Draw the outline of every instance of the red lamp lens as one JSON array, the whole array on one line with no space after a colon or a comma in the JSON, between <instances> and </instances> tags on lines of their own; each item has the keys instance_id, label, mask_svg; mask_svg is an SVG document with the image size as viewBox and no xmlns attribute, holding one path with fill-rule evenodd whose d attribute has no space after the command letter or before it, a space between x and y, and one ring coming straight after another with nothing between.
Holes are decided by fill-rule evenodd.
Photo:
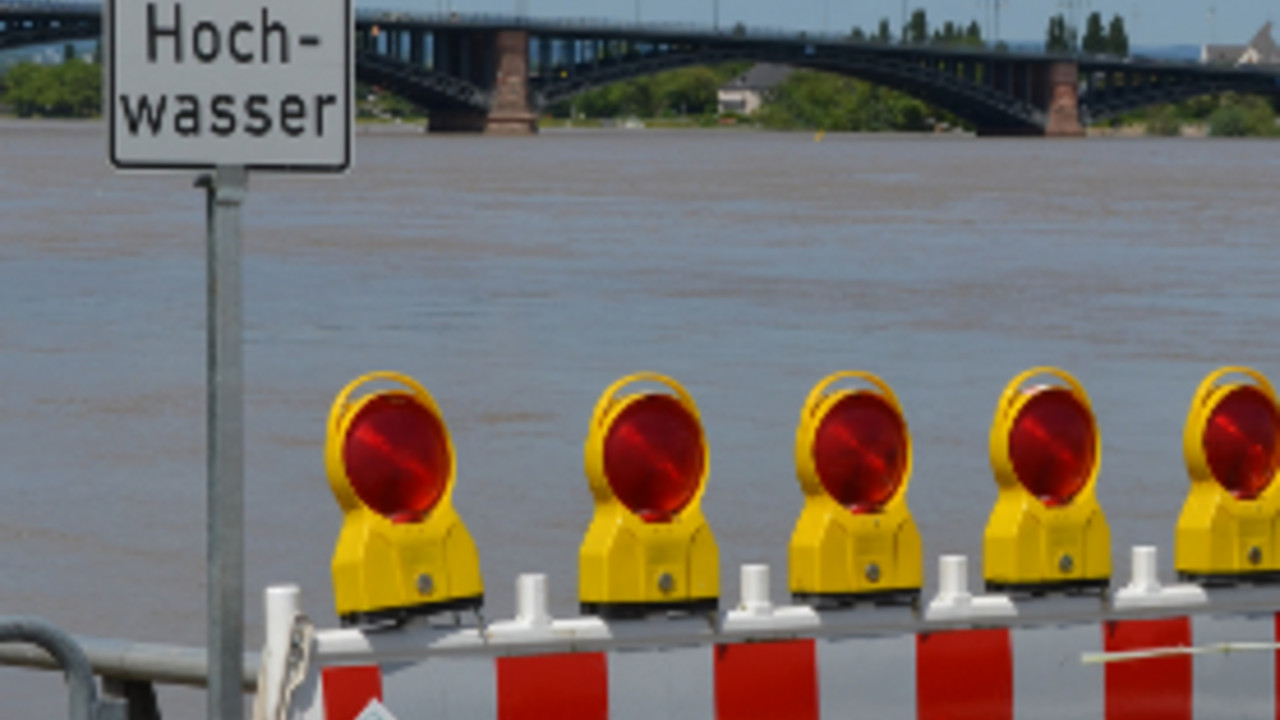
<instances>
[{"instance_id":1,"label":"red lamp lens","mask_svg":"<svg viewBox=\"0 0 1280 720\"><path fill-rule=\"evenodd\" d=\"M633 402L621 412L607 434L604 445L604 470L613 493L627 508L648 523L668 522L689 503L699 488L706 460L700 425L693 415L673 397L662 395L649 395Z\"/></svg>"},{"instance_id":2,"label":"red lamp lens","mask_svg":"<svg viewBox=\"0 0 1280 720\"><path fill-rule=\"evenodd\" d=\"M343 449L343 458L352 487L361 500L375 512L396 522L417 522L434 507L445 491L451 464L445 429L437 417L414 399L397 395L382 395L371 400L361 408L349 427Z\"/></svg>"},{"instance_id":3,"label":"red lamp lens","mask_svg":"<svg viewBox=\"0 0 1280 720\"><path fill-rule=\"evenodd\" d=\"M1063 505L1071 501L1085 486L1096 464L1097 448L1092 414L1071 391L1060 388L1038 390L1023 407L1015 421L1009 439L1009 450L1016 475L1025 488L1048 507Z\"/></svg>"},{"instance_id":4,"label":"red lamp lens","mask_svg":"<svg viewBox=\"0 0 1280 720\"><path fill-rule=\"evenodd\" d=\"M838 503L855 513L876 512L894 496L903 481L907 464L907 431L902 417L883 397L861 393L847 396L837 402L823 418L816 432L813 448L815 467L823 487Z\"/></svg>"},{"instance_id":5,"label":"red lamp lens","mask_svg":"<svg viewBox=\"0 0 1280 720\"><path fill-rule=\"evenodd\" d=\"M1241 386L1229 391L1213 410L1204 430L1203 443L1210 470L1217 481L1237 498L1248 500L1254 499L1266 489L1280 467L1280 443L1276 440L1280 432L1280 417L1273 402L1257 387Z\"/></svg>"}]
</instances>

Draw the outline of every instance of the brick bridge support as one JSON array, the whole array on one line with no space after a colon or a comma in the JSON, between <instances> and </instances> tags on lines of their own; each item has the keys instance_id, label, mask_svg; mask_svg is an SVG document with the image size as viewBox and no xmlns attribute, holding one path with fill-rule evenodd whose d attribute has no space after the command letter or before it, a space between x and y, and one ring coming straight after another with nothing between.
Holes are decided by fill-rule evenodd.
<instances>
[{"instance_id":1,"label":"brick bridge support","mask_svg":"<svg viewBox=\"0 0 1280 720\"><path fill-rule=\"evenodd\" d=\"M1081 137L1085 135L1085 130L1080 122L1079 103L1079 66L1073 62L1054 62L1047 67L1049 93L1045 133L1046 137Z\"/></svg>"},{"instance_id":2,"label":"brick bridge support","mask_svg":"<svg viewBox=\"0 0 1280 720\"><path fill-rule=\"evenodd\" d=\"M1042 62L1015 61L991 64L991 86L1045 112L1045 124L1042 129L1031 126L980 126L977 133L981 136L1016 136L1083 137L1085 131L1080 121L1079 104L1079 68L1077 63L1068 61Z\"/></svg>"},{"instance_id":3,"label":"brick bridge support","mask_svg":"<svg viewBox=\"0 0 1280 720\"><path fill-rule=\"evenodd\" d=\"M428 126L429 132L482 132L487 134L526 135L537 133L537 115L530 106L528 75L529 35L526 30L500 30L491 35L488 44L489 62L484 63L483 67L492 68L492 77L476 78L483 87L490 87L492 94L492 104L489 111L457 111L439 110L430 112Z\"/></svg>"}]
</instances>

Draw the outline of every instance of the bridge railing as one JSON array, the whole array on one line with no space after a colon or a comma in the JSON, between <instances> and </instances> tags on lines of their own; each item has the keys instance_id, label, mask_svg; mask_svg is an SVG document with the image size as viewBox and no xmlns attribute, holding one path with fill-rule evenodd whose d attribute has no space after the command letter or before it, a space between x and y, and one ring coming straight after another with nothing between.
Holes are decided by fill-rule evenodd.
<instances>
[{"instance_id":1,"label":"bridge railing","mask_svg":"<svg viewBox=\"0 0 1280 720\"><path fill-rule=\"evenodd\" d=\"M614 31L633 31L639 34L656 33L708 36L741 37L765 39L783 39L794 41L800 38L821 43L842 43L851 41L846 34L776 27L746 26L718 27L694 22L648 21L637 22L604 17L551 18L534 16L491 13L432 12L424 13L377 9L361 9L356 12L357 22L407 22L440 25L456 24L475 27L516 28L551 31L558 30L572 31L589 30Z\"/></svg>"}]
</instances>

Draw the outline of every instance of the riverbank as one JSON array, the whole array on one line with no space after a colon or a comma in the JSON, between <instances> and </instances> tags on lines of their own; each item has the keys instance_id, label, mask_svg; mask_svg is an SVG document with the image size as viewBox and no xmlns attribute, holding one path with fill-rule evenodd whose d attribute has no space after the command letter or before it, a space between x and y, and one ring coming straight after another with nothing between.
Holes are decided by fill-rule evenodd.
<instances>
[{"instance_id":1,"label":"riverbank","mask_svg":"<svg viewBox=\"0 0 1280 720\"><path fill-rule=\"evenodd\" d=\"M538 123L539 131L560 133L573 132L712 131L746 133L774 133L812 135L817 142L827 137L850 136L863 136L911 138L941 137L956 138L974 138L974 133L958 129L942 129L929 132L830 132L807 129L774 129L751 123L704 124L681 118L629 119L619 120L582 119L572 120L544 117ZM357 118L355 132L357 136L402 136L426 134L427 117L384 119ZM52 130L102 124L102 118L22 118L12 114L0 113L0 128L45 126ZM1117 127L1088 127L1085 135L1090 138L1142 138L1154 136L1143 123L1132 123ZM1177 135L1159 137L1202 139L1212 137L1209 124L1184 124Z\"/></svg>"}]
</instances>

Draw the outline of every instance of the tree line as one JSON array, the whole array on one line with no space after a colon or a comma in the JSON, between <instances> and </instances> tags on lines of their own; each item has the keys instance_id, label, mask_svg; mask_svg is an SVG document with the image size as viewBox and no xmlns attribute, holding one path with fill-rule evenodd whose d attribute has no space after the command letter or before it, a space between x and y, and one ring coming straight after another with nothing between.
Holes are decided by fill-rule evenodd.
<instances>
[{"instance_id":1,"label":"tree line","mask_svg":"<svg viewBox=\"0 0 1280 720\"><path fill-rule=\"evenodd\" d=\"M41 64L28 61L13 66L0 79L0 103L9 106L18 117L82 118L95 117L100 114L102 101L102 69L98 51L87 61L77 56L74 46L69 44L63 47L63 61L59 64Z\"/></svg>"},{"instance_id":2,"label":"tree line","mask_svg":"<svg viewBox=\"0 0 1280 720\"><path fill-rule=\"evenodd\" d=\"M1084 36L1080 37L1077 29L1071 26L1063 15L1059 14L1051 18L1046 35L1045 52L1050 53L1072 54L1080 52L1092 55L1109 55L1126 58L1130 53L1130 44L1123 18L1118 14L1114 15L1109 24L1104 26L1104 21L1100 12L1093 12L1087 18Z\"/></svg>"},{"instance_id":3,"label":"tree line","mask_svg":"<svg viewBox=\"0 0 1280 720\"><path fill-rule=\"evenodd\" d=\"M946 21L939 26L931 28L926 9L916 9L911 14L906 24L901 28L898 43L904 45L926 45L982 48L987 46L980 24L975 19L966 25L952 21ZM895 36L890 19L886 18L881 19L875 31L867 34L860 26L854 26L847 38L854 42L866 42L885 45L894 44Z\"/></svg>"}]
</instances>

